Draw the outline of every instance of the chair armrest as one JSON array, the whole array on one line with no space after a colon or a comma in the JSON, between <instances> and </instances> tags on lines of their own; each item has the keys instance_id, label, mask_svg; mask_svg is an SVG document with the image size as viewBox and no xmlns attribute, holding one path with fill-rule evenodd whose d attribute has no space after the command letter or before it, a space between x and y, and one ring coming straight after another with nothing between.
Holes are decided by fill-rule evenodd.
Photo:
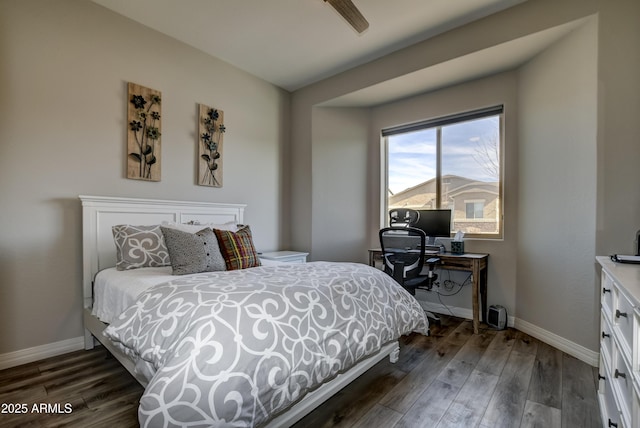
<instances>
[{"instance_id":1,"label":"chair armrest","mask_svg":"<svg viewBox=\"0 0 640 428\"><path fill-rule=\"evenodd\" d=\"M394 280L395 280L401 285L405 284L404 283L404 269L405 263L402 261L395 261L394 263L393 274L392 276Z\"/></svg>"}]
</instances>

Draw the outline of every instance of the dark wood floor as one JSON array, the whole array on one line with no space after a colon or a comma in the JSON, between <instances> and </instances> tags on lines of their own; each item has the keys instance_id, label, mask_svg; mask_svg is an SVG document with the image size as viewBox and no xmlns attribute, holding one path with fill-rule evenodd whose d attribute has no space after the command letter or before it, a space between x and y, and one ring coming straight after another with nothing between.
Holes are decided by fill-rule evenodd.
<instances>
[{"instance_id":1,"label":"dark wood floor","mask_svg":"<svg viewBox=\"0 0 640 428\"><path fill-rule=\"evenodd\" d=\"M401 339L401 359L394 365L384 360L298 423L294 428L321 427L492 427L553 427L574 428L601 427L596 393L597 375L596 369L523 333L511 329L497 331L485 328L477 335L473 335L470 321L443 316L441 325L432 325L431 336L412 335ZM0 414L0 427L137 427L137 405L143 389L101 346L92 351L81 351L40 361L0 372L0 402L6 412L11 404L26 403L28 414ZM33 403L39 406L41 402L49 405L42 413L33 413Z\"/></svg>"}]
</instances>

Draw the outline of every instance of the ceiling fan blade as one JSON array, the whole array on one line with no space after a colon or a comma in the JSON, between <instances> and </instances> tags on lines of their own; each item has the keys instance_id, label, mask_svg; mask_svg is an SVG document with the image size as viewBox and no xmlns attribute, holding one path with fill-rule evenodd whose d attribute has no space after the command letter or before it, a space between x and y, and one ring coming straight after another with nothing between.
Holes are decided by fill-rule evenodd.
<instances>
[{"instance_id":1,"label":"ceiling fan blade","mask_svg":"<svg viewBox=\"0 0 640 428\"><path fill-rule=\"evenodd\" d=\"M351 0L324 0L327 2L359 33L361 33L369 27L369 23L360 12Z\"/></svg>"}]
</instances>

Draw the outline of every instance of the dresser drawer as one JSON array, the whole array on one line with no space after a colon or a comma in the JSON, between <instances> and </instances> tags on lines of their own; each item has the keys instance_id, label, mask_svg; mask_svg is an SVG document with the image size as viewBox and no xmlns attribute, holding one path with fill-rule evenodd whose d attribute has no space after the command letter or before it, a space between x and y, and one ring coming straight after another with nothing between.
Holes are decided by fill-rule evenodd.
<instances>
[{"instance_id":1,"label":"dresser drawer","mask_svg":"<svg viewBox=\"0 0 640 428\"><path fill-rule=\"evenodd\" d=\"M613 330L611 326L610 322L604 313L604 311L601 311L600 347L601 353L606 354L607 362L611 362L611 357L613 337Z\"/></svg>"},{"instance_id":2,"label":"dresser drawer","mask_svg":"<svg viewBox=\"0 0 640 428\"><path fill-rule=\"evenodd\" d=\"M612 388L611 382L607 380L601 379L599 389L600 399L601 415L604 427L612 427L616 426L619 428L623 427L623 419L616 402Z\"/></svg>"},{"instance_id":3,"label":"dresser drawer","mask_svg":"<svg viewBox=\"0 0 640 428\"><path fill-rule=\"evenodd\" d=\"M633 395L632 401L633 401L631 420L637 426L640 421L640 391L636 390Z\"/></svg>"},{"instance_id":4,"label":"dresser drawer","mask_svg":"<svg viewBox=\"0 0 640 428\"><path fill-rule=\"evenodd\" d=\"M602 310L605 314L610 322L612 321L613 311L613 281L609 275L603 270L601 276L601 286L600 290L601 294L601 300Z\"/></svg>"},{"instance_id":5,"label":"dresser drawer","mask_svg":"<svg viewBox=\"0 0 640 428\"><path fill-rule=\"evenodd\" d=\"M621 342L622 350L624 353L630 357L632 348L633 340L634 321L636 314L632 304L620 290L617 286L614 286L613 291L613 324L614 332Z\"/></svg>"},{"instance_id":6,"label":"dresser drawer","mask_svg":"<svg viewBox=\"0 0 640 428\"><path fill-rule=\"evenodd\" d=\"M618 403L625 422L629 421L634 404L632 399L635 394L633 383L633 377L630 369L616 341L613 341L613 352L609 376L615 396L618 398Z\"/></svg>"},{"instance_id":7,"label":"dresser drawer","mask_svg":"<svg viewBox=\"0 0 640 428\"><path fill-rule=\"evenodd\" d=\"M631 363L637 389L636 393L640 394L640 307L636 306L634 310L634 335L633 333L634 340L632 343Z\"/></svg>"}]
</instances>

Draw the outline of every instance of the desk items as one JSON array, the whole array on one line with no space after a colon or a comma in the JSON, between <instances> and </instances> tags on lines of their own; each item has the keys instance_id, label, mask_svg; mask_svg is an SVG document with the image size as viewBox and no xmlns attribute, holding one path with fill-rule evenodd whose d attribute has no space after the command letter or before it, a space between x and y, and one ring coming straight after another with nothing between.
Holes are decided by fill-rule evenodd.
<instances>
[{"instance_id":1,"label":"desk items","mask_svg":"<svg viewBox=\"0 0 640 428\"><path fill-rule=\"evenodd\" d=\"M451 253L454 254L463 254L464 252L464 243L463 239L464 235L464 232L460 231L458 231L454 237L451 242Z\"/></svg>"}]
</instances>

